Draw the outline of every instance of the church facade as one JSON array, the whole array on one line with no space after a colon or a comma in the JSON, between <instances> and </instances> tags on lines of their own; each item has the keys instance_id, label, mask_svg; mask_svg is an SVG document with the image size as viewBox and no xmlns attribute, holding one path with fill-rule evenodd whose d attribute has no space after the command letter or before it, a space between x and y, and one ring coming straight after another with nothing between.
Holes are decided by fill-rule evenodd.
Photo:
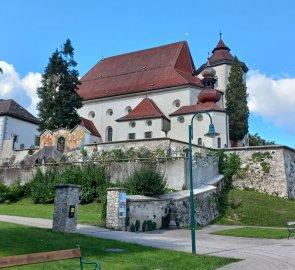
<instances>
[{"instance_id":1,"label":"church facade","mask_svg":"<svg viewBox=\"0 0 295 270\"><path fill-rule=\"evenodd\" d=\"M196 69L187 42L179 42L163 46L106 58L101 60L88 72L82 77L78 92L83 99L83 106L79 111L80 116L93 122L101 137L102 142L120 141L157 138L170 138L188 143L188 127L195 112L207 112L211 116L216 132L221 134L214 138L205 137L210 123L208 115L200 113L193 122L193 143L208 147L219 148L230 146L228 130L228 117L225 111L225 102L224 94L227 84L227 80L233 59L229 49L221 38L205 64ZM248 70L245 64L241 62L244 73Z\"/></svg>"}]
</instances>

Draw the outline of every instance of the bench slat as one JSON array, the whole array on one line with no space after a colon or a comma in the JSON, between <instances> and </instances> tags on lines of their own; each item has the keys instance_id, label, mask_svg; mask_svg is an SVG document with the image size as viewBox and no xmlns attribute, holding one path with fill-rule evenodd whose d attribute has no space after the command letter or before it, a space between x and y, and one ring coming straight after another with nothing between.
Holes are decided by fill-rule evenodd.
<instances>
[{"instance_id":1,"label":"bench slat","mask_svg":"<svg viewBox=\"0 0 295 270\"><path fill-rule=\"evenodd\" d=\"M2 268L20 265L24 265L51 261L69 259L75 258L79 258L81 257L81 253L79 248L75 248L77 249L71 249L56 251L45 252L39 253L28 254L12 256L4 257L0 258L0 268Z\"/></svg>"}]
</instances>

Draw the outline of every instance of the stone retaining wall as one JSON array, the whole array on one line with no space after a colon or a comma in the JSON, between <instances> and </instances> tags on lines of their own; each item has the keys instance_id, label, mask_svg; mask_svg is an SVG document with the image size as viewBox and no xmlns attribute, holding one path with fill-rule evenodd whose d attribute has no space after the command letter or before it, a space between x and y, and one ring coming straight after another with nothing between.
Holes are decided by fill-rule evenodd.
<instances>
[{"instance_id":1,"label":"stone retaining wall","mask_svg":"<svg viewBox=\"0 0 295 270\"><path fill-rule=\"evenodd\" d=\"M158 229L163 228L164 224L163 223L168 213L167 206L171 202L175 204L177 210L176 215L176 224L180 227L190 226L190 213L189 190L179 192L164 195L157 198L135 195L131 196L127 196L127 230L129 231L137 226L139 231L143 231L143 225L148 223L153 224L152 229ZM217 198L217 189L211 186L204 190L194 190L196 194L194 195L195 207L195 223L203 226L208 224L218 217L219 214L217 208L218 203ZM144 226L147 231L149 226Z\"/></svg>"},{"instance_id":2,"label":"stone retaining wall","mask_svg":"<svg viewBox=\"0 0 295 270\"><path fill-rule=\"evenodd\" d=\"M252 189L256 191L268 194L291 199L295 199L295 150L284 146L264 146L260 147L239 148L226 151L226 153L232 153L234 152L239 154L241 161L241 170L234 176L233 181L234 187L242 189Z\"/></svg>"}]
</instances>

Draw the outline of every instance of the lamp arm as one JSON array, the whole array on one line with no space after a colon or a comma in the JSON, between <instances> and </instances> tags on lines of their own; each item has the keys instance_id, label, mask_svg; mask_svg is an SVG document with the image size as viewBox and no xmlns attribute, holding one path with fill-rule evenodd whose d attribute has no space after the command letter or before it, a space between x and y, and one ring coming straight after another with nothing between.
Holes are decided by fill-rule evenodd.
<instances>
[{"instance_id":1,"label":"lamp arm","mask_svg":"<svg viewBox=\"0 0 295 270\"><path fill-rule=\"evenodd\" d=\"M206 111L198 111L200 112L196 112L193 116L191 120L191 127L193 127L193 121L194 119L197 115L202 114L204 113L208 115L210 119L210 124L213 124L212 118L210 114ZM191 131L190 137L191 135L191 139L193 139L193 128L191 128L191 129L190 133Z\"/></svg>"}]
</instances>

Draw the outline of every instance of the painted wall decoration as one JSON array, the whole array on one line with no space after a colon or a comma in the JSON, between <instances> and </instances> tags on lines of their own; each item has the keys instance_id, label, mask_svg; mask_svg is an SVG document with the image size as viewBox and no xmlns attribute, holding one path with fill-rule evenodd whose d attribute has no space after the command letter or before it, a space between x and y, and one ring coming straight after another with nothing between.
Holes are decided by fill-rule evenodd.
<instances>
[{"instance_id":1,"label":"painted wall decoration","mask_svg":"<svg viewBox=\"0 0 295 270\"><path fill-rule=\"evenodd\" d=\"M66 142L67 148L70 152L71 151L82 149L84 145L85 134L85 130L83 129L79 126L78 126L71 132L69 132L66 138Z\"/></svg>"},{"instance_id":2,"label":"painted wall decoration","mask_svg":"<svg viewBox=\"0 0 295 270\"><path fill-rule=\"evenodd\" d=\"M84 128L80 126L76 126L73 130L61 129L60 129L53 131L46 130L42 135L41 133L40 144L40 148L42 148L46 146L53 146L57 148L58 148L58 145L57 145L61 138L65 138L65 144L64 151L62 152L66 152L73 151L83 149L85 141L85 134L86 132Z\"/></svg>"}]
</instances>

